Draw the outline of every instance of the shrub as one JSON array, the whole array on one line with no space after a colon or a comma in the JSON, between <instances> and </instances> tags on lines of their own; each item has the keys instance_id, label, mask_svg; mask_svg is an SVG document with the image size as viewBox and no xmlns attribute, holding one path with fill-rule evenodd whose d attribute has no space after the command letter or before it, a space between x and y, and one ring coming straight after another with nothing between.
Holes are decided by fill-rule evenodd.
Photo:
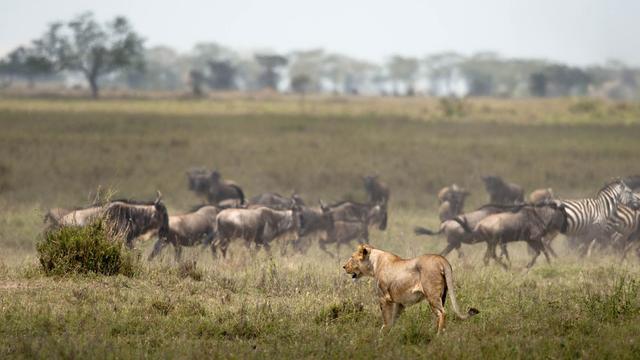
<instances>
[{"instance_id":1,"label":"shrub","mask_svg":"<svg viewBox=\"0 0 640 360\"><path fill-rule=\"evenodd\" d=\"M103 221L98 221L90 225L83 227L65 227L46 233L44 237L36 246L41 266L47 275L62 275L70 273L93 273L107 275L121 274L127 276L132 276L137 270L137 258L133 253L125 248L122 241L111 237Z\"/></svg>"}]
</instances>

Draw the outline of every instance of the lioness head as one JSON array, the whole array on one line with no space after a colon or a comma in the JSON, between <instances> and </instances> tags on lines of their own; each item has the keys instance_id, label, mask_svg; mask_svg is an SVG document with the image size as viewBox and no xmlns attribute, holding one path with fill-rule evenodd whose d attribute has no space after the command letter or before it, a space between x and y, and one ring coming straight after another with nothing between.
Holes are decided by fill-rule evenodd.
<instances>
[{"instance_id":1,"label":"lioness head","mask_svg":"<svg viewBox=\"0 0 640 360\"><path fill-rule=\"evenodd\" d=\"M372 265L369 257L372 249L373 249L370 245L364 244L360 244L352 255L347 261L343 267L345 269L346 273L351 274L353 279L357 279L363 276L371 275L373 271Z\"/></svg>"}]
</instances>

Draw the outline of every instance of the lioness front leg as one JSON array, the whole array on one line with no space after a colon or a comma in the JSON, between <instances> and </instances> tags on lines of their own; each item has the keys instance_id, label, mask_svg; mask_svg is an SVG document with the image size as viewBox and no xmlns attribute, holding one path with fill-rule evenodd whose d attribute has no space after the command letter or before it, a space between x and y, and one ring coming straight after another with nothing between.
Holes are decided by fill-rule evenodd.
<instances>
[{"instance_id":1,"label":"lioness front leg","mask_svg":"<svg viewBox=\"0 0 640 360\"><path fill-rule=\"evenodd\" d=\"M382 327L381 327L380 331L388 331L393 324L394 310L396 304L395 304L384 299L380 299L380 308L382 313L383 323Z\"/></svg>"}]
</instances>

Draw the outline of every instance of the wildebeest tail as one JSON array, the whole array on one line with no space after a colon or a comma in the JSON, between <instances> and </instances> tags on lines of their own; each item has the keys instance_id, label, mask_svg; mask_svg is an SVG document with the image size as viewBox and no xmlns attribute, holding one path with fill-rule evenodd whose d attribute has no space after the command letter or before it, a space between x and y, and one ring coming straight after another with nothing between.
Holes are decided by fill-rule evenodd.
<instances>
[{"instance_id":1,"label":"wildebeest tail","mask_svg":"<svg viewBox=\"0 0 640 360\"><path fill-rule=\"evenodd\" d=\"M237 191L240 197L241 202L239 203L242 205L246 204L245 203L245 196L243 190L238 186L233 184L229 186L233 187Z\"/></svg>"},{"instance_id":2,"label":"wildebeest tail","mask_svg":"<svg viewBox=\"0 0 640 360\"><path fill-rule=\"evenodd\" d=\"M417 235L426 235L431 236L441 234L443 230L442 226L439 231L436 232L431 230L424 227L423 227L418 226L414 228L414 233Z\"/></svg>"},{"instance_id":3,"label":"wildebeest tail","mask_svg":"<svg viewBox=\"0 0 640 360\"><path fill-rule=\"evenodd\" d=\"M469 233L473 232L473 231L469 226L466 220L457 216L455 218L454 216L451 220L456 222L461 225L464 230Z\"/></svg>"},{"instance_id":4,"label":"wildebeest tail","mask_svg":"<svg viewBox=\"0 0 640 360\"><path fill-rule=\"evenodd\" d=\"M468 318L479 313L477 309L472 307L468 310L466 314L464 314L460 311L458 306L453 283L453 278L451 265L447 263L444 267L444 274L447 287L447 291L450 297L452 306L455 314L458 318L463 320Z\"/></svg>"}]
</instances>

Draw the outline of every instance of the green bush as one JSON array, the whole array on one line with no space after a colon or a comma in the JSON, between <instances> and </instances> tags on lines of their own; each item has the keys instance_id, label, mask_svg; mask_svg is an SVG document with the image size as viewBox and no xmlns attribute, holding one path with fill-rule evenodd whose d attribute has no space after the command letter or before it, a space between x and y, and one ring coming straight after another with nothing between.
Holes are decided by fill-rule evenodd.
<instances>
[{"instance_id":1,"label":"green bush","mask_svg":"<svg viewBox=\"0 0 640 360\"><path fill-rule=\"evenodd\" d=\"M127 276L132 276L137 270L137 257L123 246L123 242L110 236L102 221L98 221L90 225L83 227L65 227L46 233L44 237L36 246L41 266L47 275L62 275L72 273L93 273L107 275L121 274Z\"/></svg>"}]
</instances>

